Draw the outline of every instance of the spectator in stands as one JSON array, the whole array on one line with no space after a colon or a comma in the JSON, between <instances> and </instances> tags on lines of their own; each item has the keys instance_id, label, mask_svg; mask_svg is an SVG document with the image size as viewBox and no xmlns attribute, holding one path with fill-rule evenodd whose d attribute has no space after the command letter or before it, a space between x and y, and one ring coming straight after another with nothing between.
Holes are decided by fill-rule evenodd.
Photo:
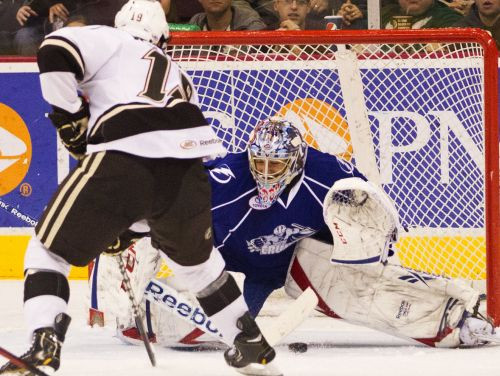
<instances>
[{"instance_id":1,"label":"spectator in stands","mask_svg":"<svg viewBox=\"0 0 500 376\"><path fill-rule=\"evenodd\" d=\"M44 35L52 31L52 26L49 22L49 10L52 6L57 5L67 10L70 6L65 6L61 1L39 0L25 0L24 4L17 10L16 19L21 27L16 33L14 39L14 46L18 55L35 55L42 40Z\"/></svg>"},{"instance_id":2,"label":"spectator in stands","mask_svg":"<svg viewBox=\"0 0 500 376\"><path fill-rule=\"evenodd\" d=\"M116 14L126 2L128 0L97 0L93 1L79 0L64 0L74 10L71 12L66 12L57 5L52 6L49 11L49 21L52 13L56 16L56 19L62 20L65 25L70 22L83 23L87 25L101 25L114 26L114 20ZM168 14L170 10L171 0L158 0L161 4L165 14Z\"/></svg>"},{"instance_id":3,"label":"spectator in stands","mask_svg":"<svg viewBox=\"0 0 500 376\"><path fill-rule=\"evenodd\" d=\"M330 15L334 14L334 3L338 0L310 0L309 4L310 10L306 18L306 29L325 29L325 25L324 16ZM343 0L339 0L340 3Z\"/></svg>"},{"instance_id":4,"label":"spectator in stands","mask_svg":"<svg viewBox=\"0 0 500 376\"><path fill-rule=\"evenodd\" d=\"M305 30L306 26L306 19L307 15L310 11L310 4L309 0L274 0L274 8L279 16L279 26L277 30Z\"/></svg>"},{"instance_id":5,"label":"spectator in stands","mask_svg":"<svg viewBox=\"0 0 500 376\"><path fill-rule=\"evenodd\" d=\"M500 0L475 0L468 15L464 18L453 25L457 27L471 27L484 29L490 32L495 40L498 48L500 51Z\"/></svg>"},{"instance_id":6,"label":"spectator in stands","mask_svg":"<svg viewBox=\"0 0 500 376\"><path fill-rule=\"evenodd\" d=\"M279 18L277 13L274 8L274 0L233 0L233 7L243 10L244 8L247 12L259 15L269 30L274 30L278 28L279 22Z\"/></svg>"},{"instance_id":7,"label":"spectator in stands","mask_svg":"<svg viewBox=\"0 0 500 376\"><path fill-rule=\"evenodd\" d=\"M170 11L168 12L167 19L168 22L179 23L188 23L193 16L198 13L203 12L203 8L198 0L171 0Z\"/></svg>"},{"instance_id":8,"label":"spectator in stands","mask_svg":"<svg viewBox=\"0 0 500 376\"><path fill-rule=\"evenodd\" d=\"M251 12L232 6L231 0L219 0L215 2L212 0L199 0L204 10L204 12L196 14L191 18L190 23L199 26L201 30L223 31L226 30L261 30L266 29L266 25L260 17Z\"/></svg>"},{"instance_id":9,"label":"spectator in stands","mask_svg":"<svg viewBox=\"0 0 500 376\"><path fill-rule=\"evenodd\" d=\"M464 17L461 14L441 2L437 0L398 0L398 2L386 5L382 8L381 15L381 24L383 29L390 29L394 28L393 21L393 16L412 16L411 25L411 29L432 28L438 28L449 27Z\"/></svg>"},{"instance_id":10,"label":"spectator in stands","mask_svg":"<svg viewBox=\"0 0 500 376\"><path fill-rule=\"evenodd\" d=\"M464 15L468 14L472 5L473 3L474 5L474 0L439 0L441 1L451 8L455 10Z\"/></svg>"},{"instance_id":11,"label":"spectator in stands","mask_svg":"<svg viewBox=\"0 0 500 376\"><path fill-rule=\"evenodd\" d=\"M85 20L86 25L101 25L114 26L115 15L128 0L98 0L94 1L78 0L64 0L67 2L71 3L71 8L75 10L70 13L69 18L63 19L65 23L75 17ZM61 17L61 13L57 16Z\"/></svg>"},{"instance_id":12,"label":"spectator in stands","mask_svg":"<svg viewBox=\"0 0 500 376\"><path fill-rule=\"evenodd\" d=\"M367 29L368 25L367 20L367 0L350 0L340 1L336 0L334 3L334 8L333 10L334 14L338 15L343 17L343 29Z\"/></svg>"},{"instance_id":13,"label":"spectator in stands","mask_svg":"<svg viewBox=\"0 0 500 376\"><path fill-rule=\"evenodd\" d=\"M0 0L0 54L5 55L15 55L16 53L13 42L15 33L20 29L21 25L17 22L16 17L17 11L23 5L23 0Z\"/></svg>"}]
</instances>

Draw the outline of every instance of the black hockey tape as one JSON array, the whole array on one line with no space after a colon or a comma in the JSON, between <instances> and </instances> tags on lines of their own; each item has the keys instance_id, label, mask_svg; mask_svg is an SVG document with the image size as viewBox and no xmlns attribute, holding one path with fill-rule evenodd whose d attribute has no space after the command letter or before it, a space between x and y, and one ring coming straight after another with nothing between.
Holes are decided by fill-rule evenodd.
<instances>
[{"instance_id":1,"label":"black hockey tape","mask_svg":"<svg viewBox=\"0 0 500 376\"><path fill-rule=\"evenodd\" d=\"M32 274L30 274L26 277L24 287L24 302L35 297L45 295L52 295L60 297L67 303L69 300L69 284L67 278L63 275L57 272L39 271Z\"/></svg>"},{"instance_id":2,"label":"black hockey tape","mask_svg":"<svg viewBox=\"0 0 500 376\"><path fill-rule=\"evenodd\" d=\"M234 301L240 296L241 296L241 292L233 276L228 273L224 273L222 273L220 277L215 281L211 284L217 284L219 279L221 278L228 278L221 286L208 296L201 297L197 297L200 304L204 311L209 317L221 311L230 304Z\"/></svg>"}]
</instances>

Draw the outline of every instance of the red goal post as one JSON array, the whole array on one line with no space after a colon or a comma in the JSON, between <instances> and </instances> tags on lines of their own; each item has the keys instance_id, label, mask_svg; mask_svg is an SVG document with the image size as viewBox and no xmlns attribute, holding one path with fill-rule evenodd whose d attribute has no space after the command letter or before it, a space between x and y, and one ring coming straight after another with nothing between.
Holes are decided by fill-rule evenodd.
<instances>
[{"instance_id":1,"label":"red goal post","mask_svg":"<svg viewBox=\"0 0 500 376\"><path fill-rule=\"evenodd\" d=\"M488 314L500 325L500 293L498 135L498 55L494 41L488 33L478 29L439 29L431 30L293 31L257 32L194 32L174 33L169 43L171 55L192 77L199 94L203 111L229 149L234 151L243 150L250 130L260 118L273 115L290 117L301 122L305 138L312 146L350 159L373 180L381 184L397 205L403 223L409 230L398 243L400 261L403 265L470 281L481 290L486 285Z\"/></svg>"}]
</instances>

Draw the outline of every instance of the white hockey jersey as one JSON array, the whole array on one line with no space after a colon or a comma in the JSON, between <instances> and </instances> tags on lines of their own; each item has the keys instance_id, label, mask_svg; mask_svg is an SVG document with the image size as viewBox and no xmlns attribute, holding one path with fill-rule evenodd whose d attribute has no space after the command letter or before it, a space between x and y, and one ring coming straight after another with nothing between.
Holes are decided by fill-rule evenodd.
<instances>
[{"instance_id":1,"label":"white hockey jersey","mask_svg":"<svg viewBox=\"0 0 500 376\"><path fill-rule=\"evenodd\" d=\"M87 134L89 153L106 150L116 150L145 157L158 158L168 157L179 158L196 158L225 152L221 143L208 124L198 106L198 99L191 80L161 49L148 42L136 39L125 31L105 26L88 26L63 28L47 36L41 45L38 55L42 95L51 105L73 114L79 109L81 102L78 96L78 91L89 100L91 114Z\"/></svg>"}]
</instances>

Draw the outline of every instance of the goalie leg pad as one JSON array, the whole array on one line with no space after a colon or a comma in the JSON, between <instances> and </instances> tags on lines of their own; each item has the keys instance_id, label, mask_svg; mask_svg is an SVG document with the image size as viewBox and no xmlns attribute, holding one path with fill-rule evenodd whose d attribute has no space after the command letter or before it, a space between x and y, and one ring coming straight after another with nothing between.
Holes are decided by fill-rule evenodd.
<instances>
[{"instance_id":1,"label":"goalie leg pad","mask_svg":"<svg viewBox=\"0 0 500 376\"><path fill-rule=\"evenodd\" d=\"M400 266L388 264L350 265L331 264L329 260L329 246L309 238L307 242L299 242L293 262L298 262L309 282L318 293L329 310L347 321L408 339L412 338L429 345L454 347L459 345L458 328L464 313L472 301L477 301L478 293L461 281L452 280L404 268ZM285 291L295 298L302 289L295 279L292 268L291 273L287 278Z\"/></svg>"},{"instance_id":2,"label":"goalie leg pad","mask_svg":"<svg viewBox=\"0 0 500 376\"><path fill-rule=\"evenodd\" d=\"M397 241L399 223L398 214L391 201L382 189L369 182L356 177L339 180L332 186L327 194L323 203L323 211L325 222L331 231L334 241L334 248L331 258L332 262L349 264L354 263L359 264L363 263L384 262L387 258L391 242Z\"/></svg>"}]
</instances>

